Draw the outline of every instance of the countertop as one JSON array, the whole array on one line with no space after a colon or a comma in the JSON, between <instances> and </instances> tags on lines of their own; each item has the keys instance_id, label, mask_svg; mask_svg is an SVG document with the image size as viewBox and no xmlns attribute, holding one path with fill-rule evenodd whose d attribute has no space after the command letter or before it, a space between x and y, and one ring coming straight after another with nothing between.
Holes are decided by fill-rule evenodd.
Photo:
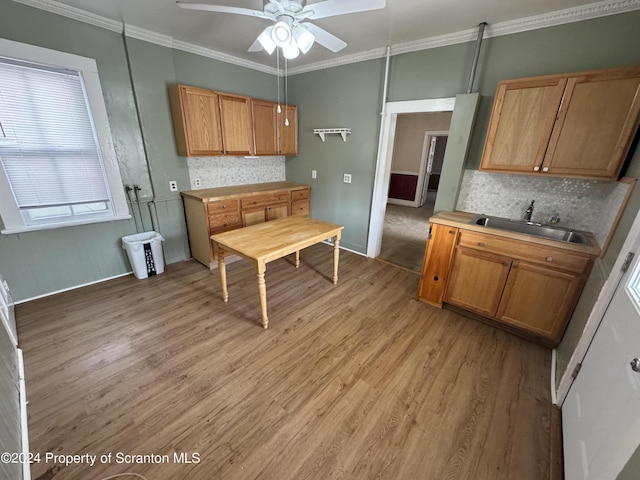
<instances>
[{"instance_id":1,"label":"countertop","mask_svg":"<svg viewBox=\"0 0 640 480\"><path fill-rule=\"evenodd\" d=\"M469 222L475 217L482 214L457 211L444 211L438 213L430 218L430 222L433 223L451 226L481 233L489 234L528 242L567 250L573 252L594 256L598 256L601 250L596 239L592 233L583 231L592 243L592 245L579 244L548 239L532 235L477 225Z\"/></svg>"},{"instance_id":2,"label":"countertop","mask_svg":"<svg viewBox=\"0 0 640 480\"><path fill-rule=\"evenodd\" d=\"M208 202L235 197L253 195L276 192L284 190L295 190L305 188L310 188L310 185L284 181L279 182L274 182L221 187L205 189L201 189L181 192L182 196L198 199L204 202Z\"/></svg>"}]
</instances>

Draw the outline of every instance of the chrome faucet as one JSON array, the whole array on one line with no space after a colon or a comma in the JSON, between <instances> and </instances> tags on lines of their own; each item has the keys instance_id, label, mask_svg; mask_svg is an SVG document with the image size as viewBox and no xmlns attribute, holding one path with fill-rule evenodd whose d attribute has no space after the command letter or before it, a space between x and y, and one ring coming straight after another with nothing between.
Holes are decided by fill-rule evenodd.
<instances>
[{"instance_id":1,"label":"chrome faucet","mask_svg":"<svg viewBox=\"0 0 640 480\"><path fill-rule=\"evenodd\" d=\"M535 200L532 200L531 203L527 209L524 216L524 221L529 222L531 222L532 215L534 210L534 206Z\"/></svg>"}]
</instances>

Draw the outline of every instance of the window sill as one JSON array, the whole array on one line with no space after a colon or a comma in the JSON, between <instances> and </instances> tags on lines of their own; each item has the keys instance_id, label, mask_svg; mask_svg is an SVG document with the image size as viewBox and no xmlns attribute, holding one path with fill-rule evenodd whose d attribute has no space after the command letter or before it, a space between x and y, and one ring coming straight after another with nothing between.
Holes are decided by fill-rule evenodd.
<instances>
[{"instance_id":1,"label":"window sill","mask_svg":"<svg viewBox=\"0 0 640 480\"><path fill-rule=\"evenodd\" d=\"M123 220L128 220L132 218L130 214L119 215L96 219L96 218L70 222L57 223L26 226L21 226L10 228L6 228L0 231L0 234L14 234L30 232L44 230L48 230L83 225Z\"/></svg>"}]
</instances>

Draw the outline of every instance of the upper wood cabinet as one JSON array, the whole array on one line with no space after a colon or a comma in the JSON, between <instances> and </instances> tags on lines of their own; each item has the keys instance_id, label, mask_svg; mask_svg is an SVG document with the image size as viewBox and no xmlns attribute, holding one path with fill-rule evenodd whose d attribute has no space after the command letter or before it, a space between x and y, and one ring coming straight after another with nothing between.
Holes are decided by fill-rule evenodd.
<instances>
[{"instance_id":1,"label":"upper wood cabinet","mask_svg":"<svg viewBox=\"0 0 640 480\"><path fill-rule=\"evenodd\" d=\"M253 99L252 102L254 129L255 155L274 155L277 151L277 128L276 124L277 112L277 103L261 100Z\"/></svg>"},{"instance_id":2,"label":"upper wood cabinet","mask_svg":"<svg viewBox=\"0 0 640 480\"><path fill-rule=\"evenodd\" d=\"M180 156L204 156L218 155L223 153L223 145L221 127L220 123L218 94L214 91L180 85L176 85L169 88L169 94L177 151Z\"/></svg>"},{"instance_id":3,"label":"upper wood cabinet","mask_svg":"<svg viewBox=\"0 0 640 480\"><path fill-rule=\"evenodd\" d=\"M297 107L293 105L281 105L281 112L278 114L277 103L200 88L181 85L169 86L169 95L176 143L178 154L182 156L253 155L298 155Z\"/></svg>"},{"instance_id":4,"label":"upper wood cabinet","mask_svg":"<svg viewBox=\"0 0 640 480\"><path fill-rule=\"evenodd\" d=\"M254 135L256 155L298 155L298 147L297 107L293 105L280 105L280 113L278 113L278 103L262 100L253 99L252 103L253 107Z\"/></svg>"},{"instance_id":5,"label":"upper wood cabinet","mask_svg":"<svg viewBox=\"0 0 640 480\"><path fill-rule=\"evenodd\" d=\"M503 81L498 84L480 170L510 173L521 173L617 180L640 121L640 66L627 68Z\"/></svg>"},{"instance_id":6,"label":"upper wood cabinet","mask_svg":"<svg viewBox=\"0 0 640 480\"><path fill-rule=\"evenodd\" d=\"M250 155L254 154L251 103L251 99L248 97L219 93L219 98L220 112L224 153L231 155Z\"/></svg>"}]
</instances>

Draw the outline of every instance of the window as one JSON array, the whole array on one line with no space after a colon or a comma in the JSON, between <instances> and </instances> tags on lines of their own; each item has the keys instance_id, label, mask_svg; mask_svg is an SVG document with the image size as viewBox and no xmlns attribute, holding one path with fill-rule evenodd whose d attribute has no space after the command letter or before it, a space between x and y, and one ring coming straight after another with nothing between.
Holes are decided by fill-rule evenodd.
<instances>
[{"instance_id":1,"label":"window","mask_svg":"<svg viewBox=\"0 0 640 480\"><path fill-rule=\"evenodd\" d=\"M10 233L129 218L127 205L122 187L97 71L94 60L0 39L0 176L0 212L5 228L1 233Z\"/></svg>"}]
</instances>

